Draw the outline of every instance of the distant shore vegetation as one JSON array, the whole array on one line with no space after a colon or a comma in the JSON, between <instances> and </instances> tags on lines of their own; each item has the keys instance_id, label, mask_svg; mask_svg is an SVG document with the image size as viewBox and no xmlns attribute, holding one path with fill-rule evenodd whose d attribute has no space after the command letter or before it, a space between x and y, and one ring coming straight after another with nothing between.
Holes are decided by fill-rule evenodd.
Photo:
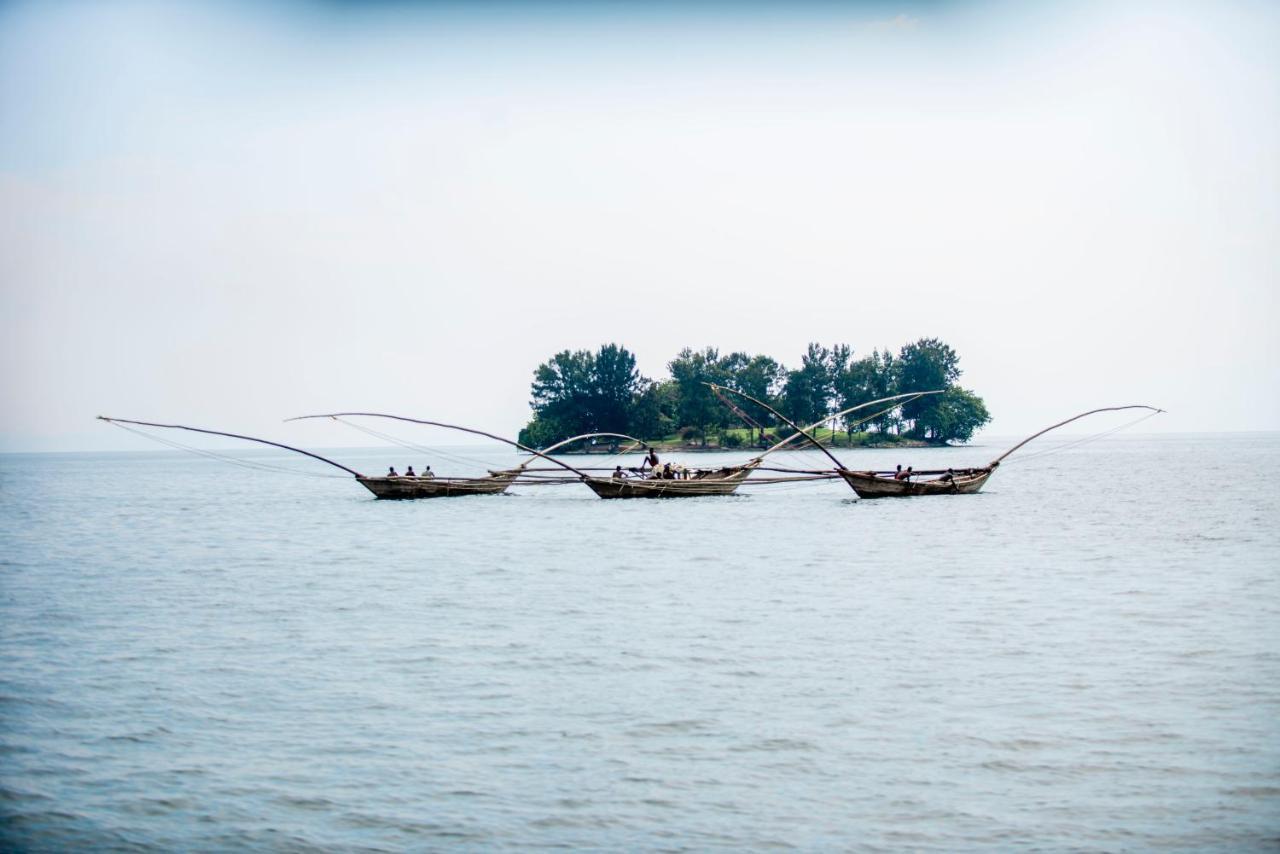
<instances>
[{"instance_id":1,"label":"distant shore vegetation","mask_svg":"<svg viewBox=\"0 0 1280 854\"><path fill-rule=\"evenodd\" d=\"M834 445L946 444L966 441L991 418L981 397L959 386L959 357L950 346L935 338L927 338L903 346L895 353L886 349L855 359L853 347L842 343L829 348L811 342L794 370L768 356L736 352L722 355L717 348L683 349L667 364L669 376L655 380L640 375L634 354L613 342L596 350L560 351L536 368L531 389L532 420L520 431L519 442L540 449L570 437L595 431L633 435L659 447L731 448L767 445L794 432L765 408L737 397L727 406L705 383L715 383L762 400L802 427L861 403L906 392L942 389L946 392L916 399L869 422L838 422L825 425L819 438Z\"/></svg>"}]
</instances>

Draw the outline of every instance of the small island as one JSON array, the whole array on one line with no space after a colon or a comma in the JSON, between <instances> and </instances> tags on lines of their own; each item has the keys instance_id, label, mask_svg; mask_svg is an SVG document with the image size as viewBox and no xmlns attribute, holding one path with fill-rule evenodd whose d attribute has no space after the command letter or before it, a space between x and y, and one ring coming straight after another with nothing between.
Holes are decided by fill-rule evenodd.
<instances>
[{"instance_id":1,"label":"small island","mask_svg":"<svg viewBox=\"0 0 1280 854\"><path fill-rule=\"evenodd\" d=\"M519 432L520 443L540 449L576 435L606 431L634 436L661 450L702 451L767 447L795 431L765 407L745 399L718 394L707 384L717 384L760 400L799 425L809 425L859 403L912 391L943 390L942 394L918 398L868 421L836 421L816 430L818 439L833 447L922 447L966 442L991 418L981 397L959 386L959 355L940 339L926 338L903 346L896 352L877 349L855 360L853 348L845 343L827 347L810 342L798 368L790 369L771 357L738 352L721 355L717 348L683 349L667 365L669 376L655 380L640 375L634 354L613 342L596 350L560 351L535 369L531 392L532 420ZM613 453L619 448L610 441L595 439L570 450L577 453Z\"/></svg>"}]
</instances>

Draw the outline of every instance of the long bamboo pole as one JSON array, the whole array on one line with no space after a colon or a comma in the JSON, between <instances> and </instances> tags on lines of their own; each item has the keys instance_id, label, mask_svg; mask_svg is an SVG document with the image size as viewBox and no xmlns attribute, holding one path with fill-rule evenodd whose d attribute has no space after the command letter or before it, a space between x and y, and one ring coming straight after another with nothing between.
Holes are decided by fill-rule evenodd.
<instances>
[{"instance_id":1,"label":"long bamboo pole","mask_svg":"<svg viewBox=\"0 0 1280 854\"><path fill-rule=\"evenodd\" d=\"M166 424L97 416L97 419L110 423L114 422L169 429L177 429L250 441L272 446L302 454L343 470L357 478L364 478L361 473L320 455L298 448L265 439L239 434L173 424Z\"/></svg>"},{"instance_id":2,"label":"long bamboo pole","mask_svg":"<svg viewBox=\"0 0 1280 854\"><path fill-rule=\"evenodd\" d=\"M768 404L749 395L744 392L732 389L713 383L703 383L714 389L722 389L738 395L763 407L801 433L813 444L833 461L838 468L844 468L843 464L806 430L779 412ZM764 455L762 454L754 460L760 460Z\"/></svg>"},{"instance_id":3,"label":"long bamboo pole","mask_svg":"<svg viewBox=\"0 0 1280 854\"><path fill-rule=\"evenodd\" d=\"M556 465L573 472L583 479L588 479L589 475L544 453L512 440L483 431L451 424L382 413L362 412L343 412L337 413L302 416L285 419L286 422L291 421L322 418L357 417L378 417L456 430L482 436L511 445L519 449L543 458ZM637 441L629 436L623 437Z\"/></svg>"},{"instance_id":4,"label":"long bamboo pole","mask_svg":"<svg viewBox=\"0 0 1280 854\"><path fill-rule=\"evenodd\" d=\"M644 445L644 441L625 434L606 432L592 433L578 435L561 441L547 448L543 449L542 454L548 454L557 449L573 442L589 438L604 437L622 438L629 440L633 443L631 447L618 453L627 453L633 450L636 445ZM530 461L520 465L521 470L528 465Z\"/></svg>"},{"instance_id":5,"label":"long bamboo pole","mask_svg":"<svg viewBox=\"0 0 1280 854\"><path fill-rule=\"evenodd\" d=\"M810 425L806 430L814 430L826 421L839 418L858 410L874 405L887 402L902 400L902 403L896 403L892 406L873 414L860 419L856 423L861 423L878 417L902 405L926 395L944 393L940 390L932 391L904 393L867 402L838 412ZM795 439L802 434L797 433L781 441L766 451L761 456L765 455L781 448Z\"/></svg>"},{"instance_id":6,"label":"long bamboo pole","mask_svg":"<svg viewBox=\"0 0 1280 854\"><path fill-rule=\"evenodd\" d=\"M1118 411L1133 409L1147 409L1157 413L1162 413L1166 410L1146 405L1126 405L1128 406L1110 407L1091 410L1072 417L1044 429L1031 435L1003 453L992 462L989 467L994 467L1011 454L1028 443L1042 435L1086 416L1103 412Z\"/></svg>"}]
</instances>

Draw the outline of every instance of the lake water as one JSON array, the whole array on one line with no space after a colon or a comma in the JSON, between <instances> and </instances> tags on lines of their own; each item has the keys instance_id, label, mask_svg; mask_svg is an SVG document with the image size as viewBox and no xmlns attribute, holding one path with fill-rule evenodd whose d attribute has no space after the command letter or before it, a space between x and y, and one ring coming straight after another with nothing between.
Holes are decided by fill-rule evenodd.
<instances>
[{"instance_id":1,"label":"lake water","mask_svg":"<svg viewBox=\"0 0 1280 854\"><path fill-rule=\"evenodd\" d=\"M602 502L581 485L513 489L514 495L381 503L352 481L252 471L175 453L0 456L0 848L7 850L415 850L507 848L901 850L1276 850L1280 845L1280 485L1280 435L1121 436L1000 468L980 495L859 502L842 482L746 488L738 498ZM983 464L1003 447L839 452L854 468ZM339 455L364 470L429 461L438 473L460 472L462 463L364 450ZM484 448L454 452L508 465L515 458ZM791 464L820 465L812 453L777 454Z\"/></svg>"}]
</instances>

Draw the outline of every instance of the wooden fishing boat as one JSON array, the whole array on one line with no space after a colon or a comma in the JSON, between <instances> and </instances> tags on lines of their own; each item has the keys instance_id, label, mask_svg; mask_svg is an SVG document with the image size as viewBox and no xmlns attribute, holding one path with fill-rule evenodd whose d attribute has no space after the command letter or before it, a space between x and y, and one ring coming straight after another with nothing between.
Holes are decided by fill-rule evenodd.
<instances>
[{"instance_id":1,"label":"wooden fishing boat","mask_svg":"<svg viewBox=\"0 0 1280 854\"><path fill-rule=\"evenodd\" d=\"M416 499L470 495L487 495L504 493L519 474L515 471L492 472L488 477L469 478L457 477L434 477L430 478L402 476L392 477L357 477L358 482L379 499Z\"/></svg>"},{"instance_id":2,"label":"wooden fishing boat","mask_svg":"<svg viewBox=\"0 0 1280 854\"><path fill-rule=\"evenodd\" d=\"M849 484L860 498L900 497L948 494L971 494L980 491L995 469L996 463L989 467L941 471L917 472L913 476L935 476L928 480L896 480L892 473L879 473L871 471L853 471L841 469L837 472L845 482Z\"/></svg>"},{"instance_id":3,"label":"wooden fishing boat","mask_svg":"<svg viewBox=\"0 0 1280 854\"><path fill-rule=\"evenodd\" d=\"M912 477L937 475L929 480L898 479L895 473L850 470L811 434L813 427L803 428L796 424L769 405L740 391L712 385L716 388L736 394L762 406L803 435L837 465L835 471L861 498L906 497L937 495L973 494L980 491L1003 460L1036 438L1082 418L1098 413L1138 409L1150 410L1152 415L1165 411L1155 407L1144 405L1131 405L1093 409L1054 424L1022 440L984 467L912 473Z\"/></svg>"},{"instance_id":4,"label":"wooden fishing boat","mask_svg":"<svg viewBox=\"0 0 1280 854\"><path fill-rule=\"evenodd\" d=\"M749 476L758 463L722 469L713 472L699 473L687 479L674 479L629 477L625 478L588 476L583 480L598 496L605 499L626 498L665 498L732 495Z\"/></svg>"}]
</instances>

